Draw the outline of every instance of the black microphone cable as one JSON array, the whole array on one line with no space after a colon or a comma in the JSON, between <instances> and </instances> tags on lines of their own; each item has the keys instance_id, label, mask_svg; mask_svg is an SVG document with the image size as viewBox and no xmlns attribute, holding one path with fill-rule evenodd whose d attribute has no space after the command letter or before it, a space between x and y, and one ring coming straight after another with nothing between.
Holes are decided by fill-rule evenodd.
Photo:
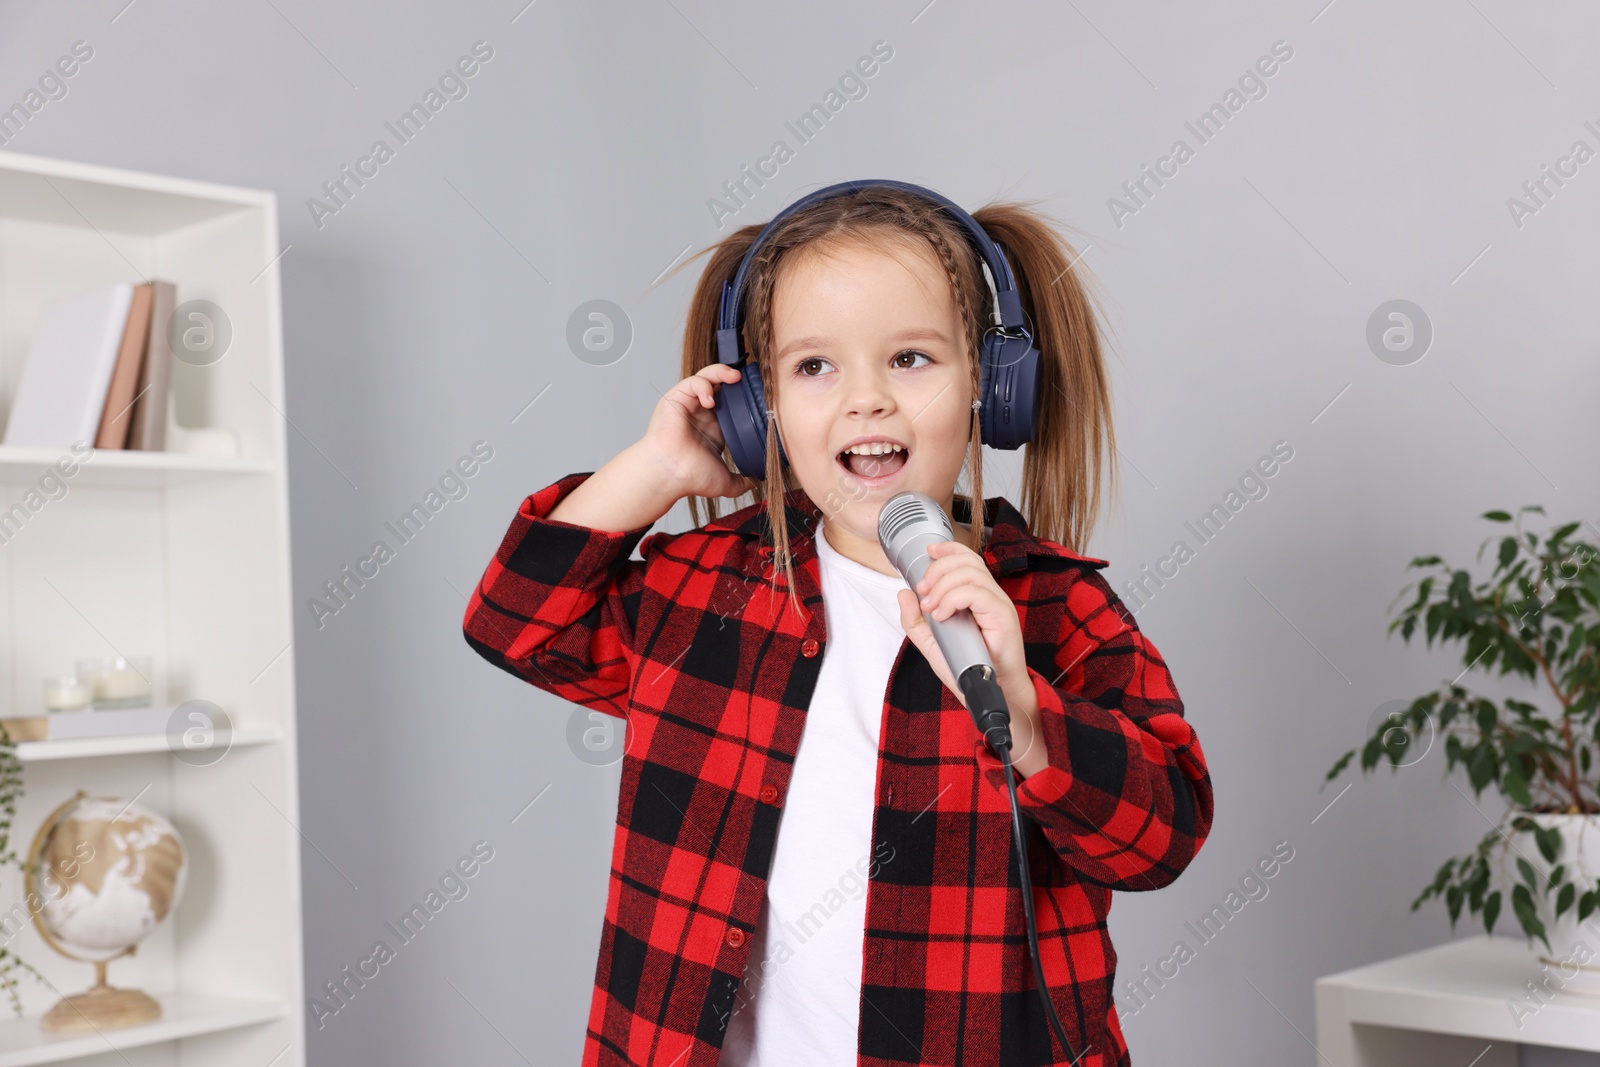
<instances>
[{"instance_id":1,"label":"black microphone cable","mask_svg":"<svg viewBox=\"0 0 1600 1067\"><path fill-rule=\"evenodd\" d=\"M968 707L986 743L1002 764L1012 812L1012 823L1028 939L1037 988L1057 1037L1070 1063L1076 1063L1080 1057L1074 1053L1049 995L1040 960L1027 847L1012 760L1009 709L992 667L986 664L974 664L957 679Z\"/></svg>"}]
</instances>

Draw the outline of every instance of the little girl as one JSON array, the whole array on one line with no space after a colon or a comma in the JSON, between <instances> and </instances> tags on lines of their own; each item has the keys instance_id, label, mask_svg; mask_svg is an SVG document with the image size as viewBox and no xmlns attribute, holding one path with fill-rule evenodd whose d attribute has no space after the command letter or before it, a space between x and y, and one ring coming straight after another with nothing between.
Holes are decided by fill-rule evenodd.
<instances>
[{"instance_id":1,"label":"little girl","mask_svg":"<svg viewBox=\"0 0 1600 1067\"><path fill-rule=\"evenodd\" d=\"M1038 414L1023 462L1021 508L982 493L979 349L997 303L974 241L946 207L905 187L864 183L781 217L747 264L741 345L759 373L767 412L765 471L734 472L717 416L719 392L749 370L717 361L718 303L761 228L748 225L713 246L687 316L681 381L656 406L644 435L596 472L571 474L525 498L466 608L464 637L489 662L548 692L627 722L608 896L582 1064L648 1066L1129 1065L1112 995L1116 957L1105 925L1113 890L1155 890L1177 879L1210 833L1214 803L1207 765L1165 663L1098 571L1106 561L1077 554L1095 525L1102 457L1111 459L1111 408L1098 328L1073 251L1048 223L1022 205L992 205L972 215L1008 261L1040 361ZM1026 930L1004 767L977 732L928 625L965 609L978 625L1007 701L1044 984L1073 1049L1063 1049L1040 1002ZM942 504L958 538L930 549L931 565L914 592L887 559L876 532L884 501L911 488ZM698 529L644 534L683 497ZM756 501L719 519L711 502L748 493Z\"/></svg>"}]
</instances>

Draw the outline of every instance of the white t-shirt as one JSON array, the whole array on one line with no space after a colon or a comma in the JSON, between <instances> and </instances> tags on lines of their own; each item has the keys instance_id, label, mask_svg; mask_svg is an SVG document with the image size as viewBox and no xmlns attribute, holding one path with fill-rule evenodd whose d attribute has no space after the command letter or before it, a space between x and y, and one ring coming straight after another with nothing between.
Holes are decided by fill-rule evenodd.
<instances>
[{"instance_id":1,"label":"white t-shirt","mask_svg":"<svg viewBox=\"0 0 1600 1067\"><path fill-rule=\"evenodd\" d=\"M839 554L827 541L819 521L816 538L828 639L781 815L766 900L753 937L750 960L729 1021L720 1062L728 1067L787 1067L794 1064L852 1064L856 1063L868 871L877 862L871 841L880 732L889 675L906 635L901 625L897 591L907 587L903 577L880 573Z\"/></svg>"}]
</instances>

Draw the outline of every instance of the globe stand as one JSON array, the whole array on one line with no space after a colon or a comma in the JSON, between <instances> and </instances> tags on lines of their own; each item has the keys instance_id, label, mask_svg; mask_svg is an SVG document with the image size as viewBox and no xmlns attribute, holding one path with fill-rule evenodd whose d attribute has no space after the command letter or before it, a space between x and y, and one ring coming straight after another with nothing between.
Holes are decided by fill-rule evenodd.
<instances>
[{"instance_id":1,"label":"globe stand","mask_svg":"<svg viewBox=\"0 0 1600 1067\"><path fill-rule=\"evenodd\" d=\"M64 997L40 1019L41 1030L53 1033L79 1033L134 1026L158 1020L163 1013L159 1002L140 990L111 987L106 980L106 961L96 961L96 984L86 992Z\"/></svg>"}]
</instances>

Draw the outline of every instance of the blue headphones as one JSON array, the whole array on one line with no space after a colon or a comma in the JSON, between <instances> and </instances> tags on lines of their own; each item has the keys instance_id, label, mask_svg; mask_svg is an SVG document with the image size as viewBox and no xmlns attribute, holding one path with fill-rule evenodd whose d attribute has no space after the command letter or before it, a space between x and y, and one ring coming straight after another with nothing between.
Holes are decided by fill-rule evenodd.
<instances>
[{"instance_id":1,"label":"blue headphones","mask_svg":"<svg viewBox=\"0 0 1600 1067\"><path fill-rule=\"evenodd\" d=\"M999 450L1015 450L1033 438L1037 421L1040 355L1025 324L1022 304L1009 266L1000 249L976 221L955 203L926 188L893 180L853 180L832 185L805 196L774 217L762 228L741 262L735 277L723 285L716 336L718 362L739 368L741 380L717 387L715 409L724 440L740 474L756 479L765 478L768 410L758 362L747 359L741 349L741 303L750 263L777 226L787 217L822 200L880 185L917 194L944 208L962 227L989 270L995 293L998 325L990 325L981 338L978 410L982 443ZM780 464L789 462L779 440Z\"/></svg>"}]
</instances>

